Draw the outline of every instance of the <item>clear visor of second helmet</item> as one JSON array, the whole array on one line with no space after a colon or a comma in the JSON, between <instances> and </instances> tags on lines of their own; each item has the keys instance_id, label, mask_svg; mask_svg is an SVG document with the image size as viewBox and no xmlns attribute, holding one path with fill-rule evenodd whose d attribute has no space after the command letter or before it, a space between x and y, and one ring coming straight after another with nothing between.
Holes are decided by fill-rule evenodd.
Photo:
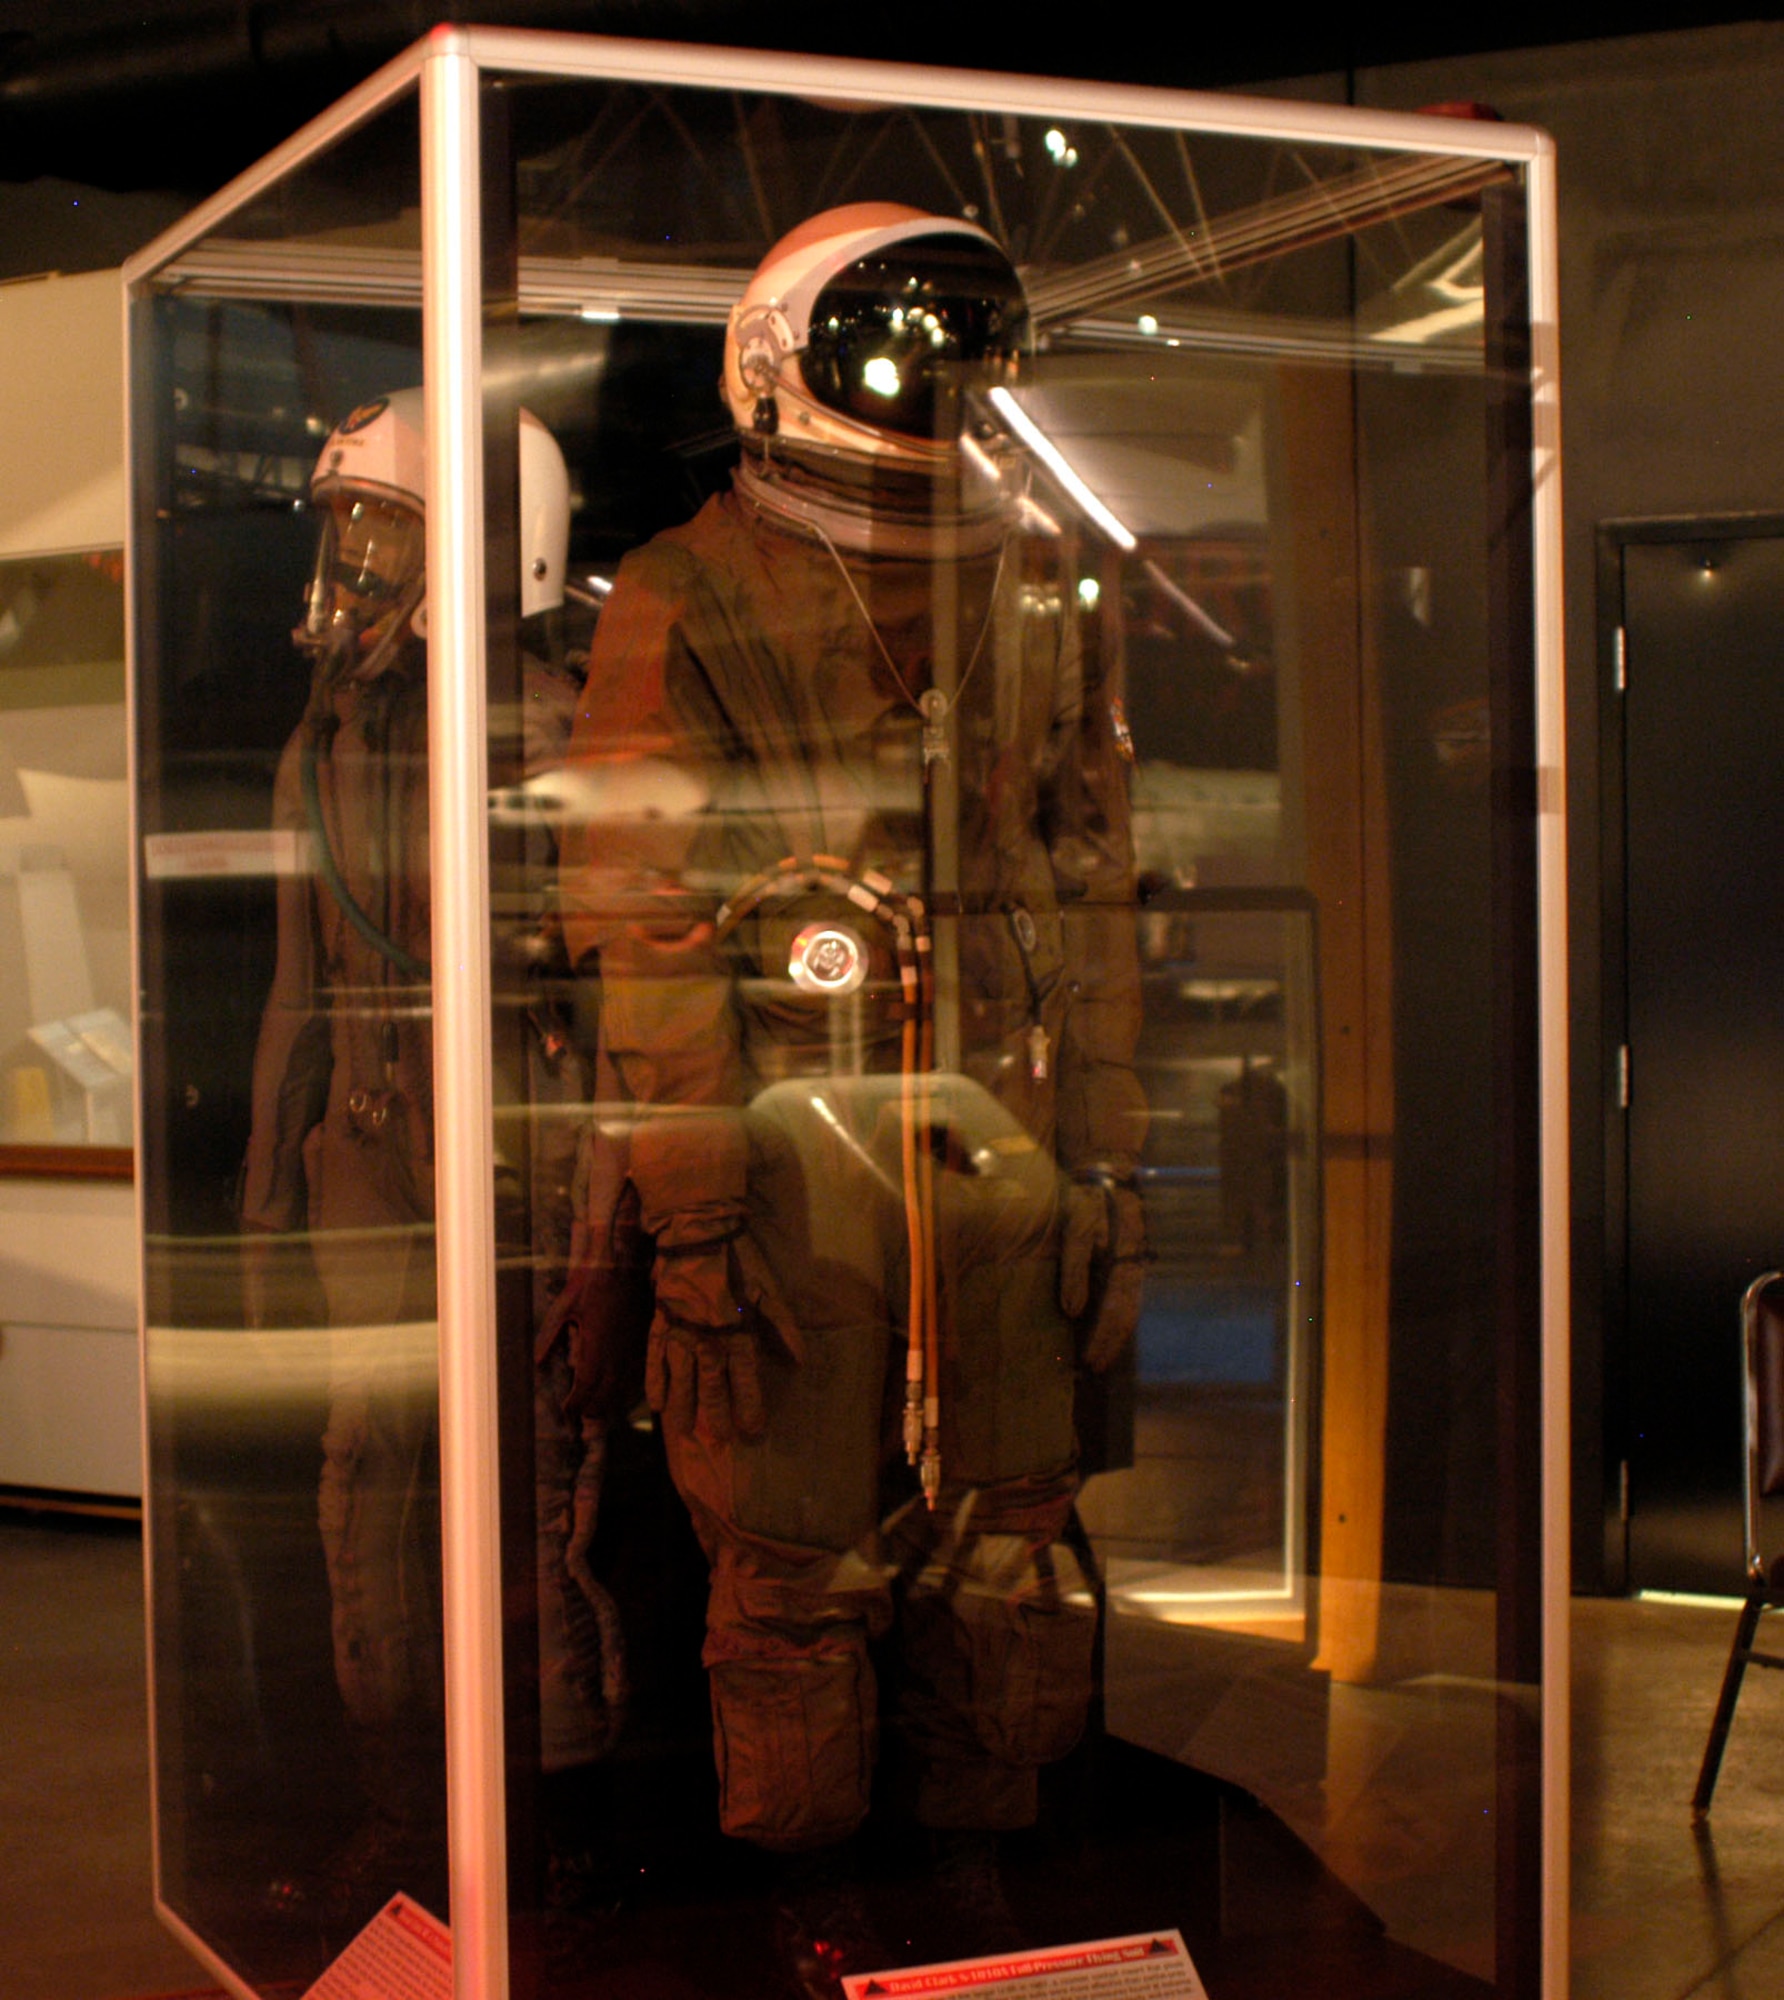
<instances>
[{"instance_id":1,"label":"clear visor of second helmet","mask_svg":"<svg viewBox=\"0 0 1784 2000\"><path fill-rule=\"evenodd\" d=\"M1019 277L995 245L964 234L947 232L909 238L864 256L831 278L813 301L801 370L807 390L815 400L874 428L950 443L959 431L958 401L965 387L1006 380L1027 341L1027 308Z\"/></svg>"},{"instance_id":2,"label":"clear visor of second helmet","mask_svg":"<svg viewBox=\"0 0 1784 2000\"><path fill-rule=\"evenodd\" d=\"M398 502L341 487L326 495L314 581L311 588L309 630L318 639L328 630L351 625L363 642L380 632L382 622L421 576L425 560L425 524L419 512Z\"/></svg>"},{"instance_id":3,"label":"clear visor of second helmet","mask_svg":"<svg viewBox=\"0 0 1784 2000\"><path fill-rule=\"evenodd\" d=\"M330 496L324 529L325 579L332 587L370 605L394 601L420 573L424 562L425 533L423 519L412 509L384 499L340 491Z\"/></svg>"}]
</instances>

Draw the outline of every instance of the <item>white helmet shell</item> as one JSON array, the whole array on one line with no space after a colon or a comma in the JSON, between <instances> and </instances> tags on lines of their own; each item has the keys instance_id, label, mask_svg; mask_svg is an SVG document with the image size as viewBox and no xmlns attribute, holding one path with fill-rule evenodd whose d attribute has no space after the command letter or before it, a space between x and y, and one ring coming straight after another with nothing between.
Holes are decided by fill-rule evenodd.
<instances>
[{"instance_id":1,"label":"white helmet shell","mask_svg":"<svg viewBox=\"0 0 1784 2000\"><path fill-rule=\"evenodd\" d=\"M425 451L423 391L413 387L359 405L336 425L322 449L311 482L312 499L321 502L343 487L376 496L425 514Z\"/></svg>"},{"instance_id":2,"label":"white helmet shell","mask_svg":"<svg viewBox=\"0 0 1784 2000\"><path fill-rule=\"evenodd\" d=\"M366 493L425 514L426 461L423 390L408 387L359 406L337 425L322 449L310 484L313 501L324 502L339 489ZM559 607L564 600L569 534L569 480L563 452L546 426L527 409L519 412L519 576L521 616L528 617ZM425 636L425 600L410 621L416 636Z\"/></svg>"},{"instance_id":3,"label":"white helmet shell","mask_svg":"<svg viewBox=\"0 0 1784 2000\"><path fill-rule=\"evenodd\" d=\"M519 413L520 581L520 610L523 618L560 607L564 601L568 554L570 501L568 472L561 448L547 427L524 407Z\"/></svg>"},{"instance_id":4,"label":"white helmet shell","mask_svg":"<svg viewBox=\"0 0 1784 2000\"><path fill-rule=\"evenodd\" d=\"M885 202L863 202L821 212L783 237L765 257L729 316L721 388L738 430L746 435L767 430L794 445L840 452L910 470L932 473L944 467L956 452L955 442L868 420L814 394L801 363L812 344L813 311L828 284L857 264L914 239L947 242L1001 265L1018 300L1021 288L995 239L974 223Z\"/></svg>"}]
</instances>

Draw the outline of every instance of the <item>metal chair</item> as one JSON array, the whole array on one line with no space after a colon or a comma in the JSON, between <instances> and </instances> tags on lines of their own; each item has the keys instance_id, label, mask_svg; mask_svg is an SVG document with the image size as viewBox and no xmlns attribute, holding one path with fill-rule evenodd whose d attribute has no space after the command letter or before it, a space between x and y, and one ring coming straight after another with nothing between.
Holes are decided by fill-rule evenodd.
<instances>
[{"instance_id":1,"label":"metal chair","mask_svg":"<svg viewBox=\"0 0 1784 2000\"><path fill-rule=\"evenodd\" d=\"M1744 1527L1747 1592L1740 1614L1692 1803L1693 1817L1701 1820L1709 1811L1746 1666L1784 1669L1784 1656L1762 1652L1753 1645L1763 1612L1784 1608L1784 1554L1766 1556L1761 1533L1761 1501L1784 1493L1784 1273L1770 1271L1753 1280L1741 1299L1745 1413Z\"/></svg>"}]
</instances>

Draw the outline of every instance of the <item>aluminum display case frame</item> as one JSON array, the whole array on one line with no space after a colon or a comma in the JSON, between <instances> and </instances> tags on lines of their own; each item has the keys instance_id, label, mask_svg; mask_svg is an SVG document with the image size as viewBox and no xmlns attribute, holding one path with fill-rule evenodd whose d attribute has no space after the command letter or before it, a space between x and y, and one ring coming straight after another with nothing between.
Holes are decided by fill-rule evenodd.
<instances>
[{"instance_id":1,"label":"aluminum display case frame","mask_svg":"<svg viewBox=\"0 0 1784 2000\"><path fill-rule=\"evenodd\" d=\"M509 1992L500 1589L497 1394L487 1329L494 1319L496 1276L488 1209L493 1173L485 692L486 634L480 84L494 74L786 93L859 105L1004 112L1512 162L1523 169L1527 194L1530 355L1530 585L1534 609L1535 849L1541 1308L1541 1993L1557 2000L1568 1990L1568 1207L1566 906L1555 164L1551 141L1529 128L1133 87L471 27L442 27L386 66L129 262L126 301L145 297L161 272L244 207L411 91L419 92L422 195L420 281L428 459L430 740L439 1249L439 1375L454 1983L461 2000L495 2000ZM131 603L137 606L145 546L140 523L131 543ZM233 1986L237 1978L166 1910L173 1925Z\"/></svg>"}]
</instances>

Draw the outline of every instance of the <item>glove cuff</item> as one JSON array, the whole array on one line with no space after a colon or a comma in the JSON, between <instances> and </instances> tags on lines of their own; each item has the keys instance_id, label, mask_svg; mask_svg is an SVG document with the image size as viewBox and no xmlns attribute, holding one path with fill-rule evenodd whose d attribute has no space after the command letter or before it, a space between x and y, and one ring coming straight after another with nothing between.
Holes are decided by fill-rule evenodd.
<instances>
[{"instance_id":1,"label":"glove cuff","mask_svg":"<svg viewBox=\"0 0 1784 2000\"><path fill-rule=\"evenodd\" d=\"M693 1234L708 1218L697 1216L673 1217L665 1230L668 1240L659 1239L657 1250L659 1259L691 1258L710 1254L726 1247L742 1232L742 1218L740 1214L729 1226L715 1229L709 1234Z\"/></svg>"},{"instance_id":2,"label":"glove cuff","mask_svg":"<svg viewBox=\"0 0 1784 2000\"><path fill-rule=\"evenodd\" d=\"M632 1132L629 1169L640 1198L641 1227L657 1238L659 1250L704 1238L721 1238L737 1232L744 1211L747 1179L747 1140L740 1114L726 1109L673 1109L661 1111L642 1119Z\"/></svg>"}]
</instances>

